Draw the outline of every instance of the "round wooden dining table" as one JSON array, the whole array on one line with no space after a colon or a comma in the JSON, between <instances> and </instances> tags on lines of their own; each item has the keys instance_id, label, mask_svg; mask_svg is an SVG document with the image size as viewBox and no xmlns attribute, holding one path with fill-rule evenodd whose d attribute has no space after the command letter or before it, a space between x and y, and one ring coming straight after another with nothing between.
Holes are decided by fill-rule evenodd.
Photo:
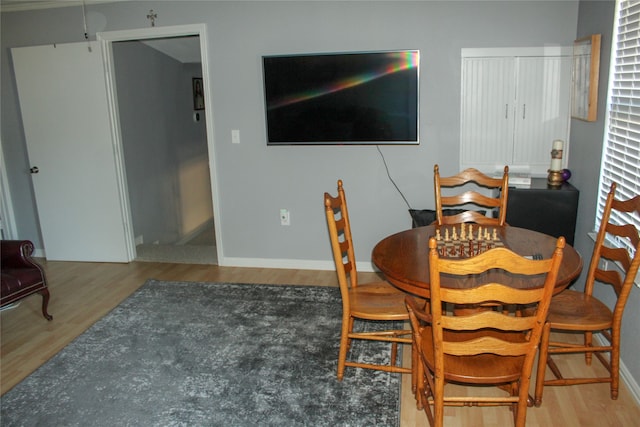
<instances>
[{"instance_id":1,"label":"round wooden dining table","mask_svg":"<svg viewBox=\"0 0 640 427\"><path fill-rule=\"evenodd\" d=\"M445 234L445 229L452 226L442 226L430 225L406 230L386 237L375 246L372 252L372 261L390 283L402 290L424 298L430 298L429 286L430 278L428 254L429 237L436 237L436 229L440 228L441 239ZM544 258L550 258L555 248L557 238L538 232L526 229L508 226L503 227L488 227L491 235L495 228L497 236L505 247L523 256L533 256L540 255ZM441 279L442 286L458 288L474 287L484 282L492 281L519 288L541 286L544 278L537 280L526 279L503 271L493 270L481 276L453 277L448 278L443 275ZM555 287L554 294L562 291L578 277L583 267L582 257L573 247L567 244L564 249L563 258Z\"/></svg>"}]
</instances>

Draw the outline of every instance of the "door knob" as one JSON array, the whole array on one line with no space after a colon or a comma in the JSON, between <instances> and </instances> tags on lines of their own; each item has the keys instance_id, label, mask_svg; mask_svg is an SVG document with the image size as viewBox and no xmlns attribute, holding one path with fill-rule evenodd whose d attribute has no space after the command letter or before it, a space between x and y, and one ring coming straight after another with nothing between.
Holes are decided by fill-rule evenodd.
<instances>
[{"instance_id":1,"label":"door knob","mask_svg":"<svg viewBox=\"0 0 640 427\"><path fill-rule=\"evenodd\" d=\"M30 168L30 173L33 174L37 174L39 171L38 167L35 166Z\"/></svg>"}]
</instances>

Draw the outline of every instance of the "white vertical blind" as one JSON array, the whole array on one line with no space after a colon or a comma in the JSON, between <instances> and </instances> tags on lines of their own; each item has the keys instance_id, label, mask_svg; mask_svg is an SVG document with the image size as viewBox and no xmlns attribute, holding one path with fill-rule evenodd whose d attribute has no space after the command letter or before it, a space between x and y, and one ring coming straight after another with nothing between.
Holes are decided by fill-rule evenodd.
<instances>
[{"instance_id":1,"label":"white vertical blind","mask_svg":"<svg viewBox=\"0 0 640 427\"><path fill-rule=\"evenodd\" d=\"M513 148L515 85L515 63L512 57L480 58L463 58L462 76L463 74L461 112L461 168L474 167L487 173L494 172L493 168L501 172L504 165L511 164L513 153Z\"/></svg>"},{"instance_id":2,"label":"white vertical blind","mask_svg":"<svg viewBox=\"0 0 640 427\"><path fill-rule=\"evenodd\" d=\"M599 225L607 195L612 181L617 183L617 199L629 199L640 193L640 0L624 1L618 0L616 4L616 21L614 28L607 113L607 130L604 140L598 203L596 218L596 229ZM611 221L618 224L633 223L640 229L640 218L631 214L617 214L612 216ZM618 242L632 250L626 242Z\"/></svg>"}]
</instances>

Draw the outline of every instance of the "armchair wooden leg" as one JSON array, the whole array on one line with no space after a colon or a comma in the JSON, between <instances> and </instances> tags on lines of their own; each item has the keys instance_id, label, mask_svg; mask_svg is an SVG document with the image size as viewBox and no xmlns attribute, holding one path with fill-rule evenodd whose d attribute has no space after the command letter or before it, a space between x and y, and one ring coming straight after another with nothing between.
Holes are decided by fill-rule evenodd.
<instances>
[{"instance_id":1,"label":"armchair wooden leg","mask_svg":"<svg viewBox=\"0 0 640 427\"><path fill-rule=\"evenodd\" d=\"M47 320L51 321L53 318L48 312L48 305L50 297L50 294L47 288L46 288L39 292L41 294L43 298L42 307L42 311L43 315Z\"/></svg>"}]
</instances>

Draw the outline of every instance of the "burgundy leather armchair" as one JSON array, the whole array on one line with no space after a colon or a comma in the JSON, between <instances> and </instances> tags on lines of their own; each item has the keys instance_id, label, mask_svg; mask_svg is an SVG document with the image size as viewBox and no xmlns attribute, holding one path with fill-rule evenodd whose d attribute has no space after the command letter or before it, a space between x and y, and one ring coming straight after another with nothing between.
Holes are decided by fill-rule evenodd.
<instances>
[{"instance_id":1,"label":"burgundy leather armchair","mask_svg":"<svg viewBox=\"0 0 640 427\"><path fill-rule=\"evenodd\" d=\"M47 309L50 296L48 289L44 271L40 265L31 258L34 249L33 242L26 240L2 240L0 243L0 249L1 261L0 268L1 272L0 307L3 307L35 293L39 293L43 296L42 307L42 313L47 320L52 320L52 316L48 314Z\"/></svg>"}]
</instances>

